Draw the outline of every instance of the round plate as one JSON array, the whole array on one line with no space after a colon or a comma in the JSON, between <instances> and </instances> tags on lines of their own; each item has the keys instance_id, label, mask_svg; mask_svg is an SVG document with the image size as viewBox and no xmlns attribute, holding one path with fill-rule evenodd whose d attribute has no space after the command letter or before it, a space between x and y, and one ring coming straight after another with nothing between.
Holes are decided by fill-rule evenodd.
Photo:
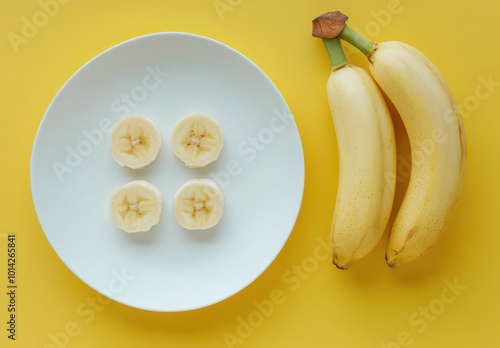
<instances>
[{"instance_id":1,"label":"round plate","mask_svg":"<svg viewBox=\"0 0 500 348\"><path fill-rule=\"evenodd\" d=\"M197 35L182 33L157 33L129 40L105 51L78 70L64 85L54 98L42 120L34 144L31 162L31 187L36 212L48 240L63 262L83 281L97 291L123 304L151 311L181 311L199 308L219 302L238 292L257 278L273 261L284 245L292 230L300 208L304 184L304 163L301 141L291 113L284 99L265 73L246 57L222 43ZM160 223L145 233L128 234L116 228L108 215L109 197L119 186L136 179L145 179L157 186L163 194L164 204ZM170 143L172 127L181 117L194 112L206 113L218 121L224 135L224 147L218 160L205 168L189 169L173 154ZM112 160L109 145L111 127L121 118L137 113L152 120L161 129L162 145L159 156L152 164L141 170L122 168ZM180 227L173 216L173 197L177 189L186 181L193 178L213 178L222 188L225 199L225 210L219 224L209 230L189 231Z\"/></svg>"}]
</instances>

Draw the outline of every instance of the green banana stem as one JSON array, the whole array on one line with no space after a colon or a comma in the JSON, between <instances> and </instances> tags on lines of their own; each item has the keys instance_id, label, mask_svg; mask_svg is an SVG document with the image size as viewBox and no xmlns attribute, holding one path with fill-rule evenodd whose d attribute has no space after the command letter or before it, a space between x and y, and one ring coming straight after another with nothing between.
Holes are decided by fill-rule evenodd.
<instances>
[{"instance_id":1,"label":"green banana stem","mask_svg":"<svg viewBox=\"0 0 500 348\"><path fill-rule=\"evenodd\" d=\"M336 70L348 64L349 62L344 53L341 45L340 38L336 38L328 39L323 39L323 42L328 53L332 66L332 70Z\"/></svg>"},{"instance_id":2,"label":"green banana stem","mask_svg":"<svg viewBox=\"0 0 500 348\"><path fill-rule=\"evenodd\" d=\"M358 49L364 54L368 57L373 53L376 47L376 44L366 39L353 30L349 26L345 25L345 26L341 33L340 38L348 42L354 46Z\"/></svg>"}]
</instances>

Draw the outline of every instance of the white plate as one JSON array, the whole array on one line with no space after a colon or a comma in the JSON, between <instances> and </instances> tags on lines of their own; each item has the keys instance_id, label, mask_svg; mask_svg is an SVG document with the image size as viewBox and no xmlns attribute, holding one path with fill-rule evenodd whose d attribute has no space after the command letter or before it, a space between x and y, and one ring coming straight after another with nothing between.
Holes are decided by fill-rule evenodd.
<instances>
[{"instance_id":1,"label":"white plate","mask_svg":"<svg viewBox=\"0 0 500 348\"><path fill-rule=\"evenodd\" d=\"M285 244L292 230L300 208L304 184L304 164L302 146L296 126L287 104L270 79L250 60L230 47L208 38L186 33L158 33L132 39L107 50L90 61L72 76L54 98L42 120L34 144L31 162L31 183L33 200L40 223L50 243L61 259L79 278L95 290L123 304L151 311L181 311L199 308L219 302L238 292L257 278L272 262ZM147 179L160 189L164 197L164 207L159 225L147 233L129 234L117 229L108 217L108 198L118 187L132 180ZM171 129L179 118L193 112L203 112L218 120L225 137L225 145L218 160L204 169L188 169L174 156L170 144ZM112 159L109 149L110 129L120 118L135 113L148 117L159 126L163 142L159 157L149 166L141 170L132 170L120 167ZM172 205L174 193L187 179L210 176L221 184L225 197L225 212L218 225L207 231L188 231L181 228L173 217Z\"/></svg>"}]
</instances>

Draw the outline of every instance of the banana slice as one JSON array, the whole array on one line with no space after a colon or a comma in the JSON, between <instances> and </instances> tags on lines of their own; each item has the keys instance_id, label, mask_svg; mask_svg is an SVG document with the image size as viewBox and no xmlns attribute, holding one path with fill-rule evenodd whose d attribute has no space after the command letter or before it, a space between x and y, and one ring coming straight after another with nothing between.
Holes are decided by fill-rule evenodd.
<instances>
[{"instance_id":1,"label":"banana slice","mask_svg":"<svg viewBox=\"0 0 500 348\"><path fill-rule=\"evenodd\" d=\"M143 232L149 231L152 226L158 224L162 209L163 200L162 195L157 187L145 180L135 180L120 187L111 197L109 209L110 215L117 227L128 233Z\"/></svg>"},{"instance_id":2,"label":"banana slice","mask_svg":"<svg viewBox=\"0 0 500 348\"><path fill-rule=\"evenodd\" d=\"M194 168L203 167L216 160L220 153L223 146L223 135L217 122L209 116L196 113L183 117L174 127L172 137L172 148L176 156L180 159L189 167Z\"/></svg>"},{"instance_id":3,"label":"banana slice","mask_svg":"<svg viewBox=\"0 0 500 348\"><path fill-rule=\"evenodd\" d=\"M174 215L179 224L183 227L189 230L203 230L215 226L219 221L222 215L224 207L224 200L223 195L219 187L213 180L207 179L193 179L188 181L179 188L174 198Z\"/></svg>"},{"instance_id":4,"label":"banana slice","mask_svg":"<svg viewBox=\"0 0 500 348\"><path fill-rule=\"evenodd\" d=\"M110 146L113 159L120 165L134 169L139 169L146 166L156 159L161 146L161 137L159 131L153 122L141 116L134 115L123 119L116 124L113 129Z\"/></svg>"}]
</instances>

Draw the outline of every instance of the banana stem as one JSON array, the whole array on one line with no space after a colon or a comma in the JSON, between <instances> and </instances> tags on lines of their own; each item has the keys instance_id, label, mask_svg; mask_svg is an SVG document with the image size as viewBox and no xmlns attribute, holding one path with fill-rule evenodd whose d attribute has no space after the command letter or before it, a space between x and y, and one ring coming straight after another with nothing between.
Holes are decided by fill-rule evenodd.
<instances>
[{"instance_id":1,"label":"banana stem","mask_svg":"<svg viewBox=\"0 0 500 348\"><path fill-rule=\"evenodd\" d=\"M348 42L354 46L358 49L364 54L368 57L372 54L376 47L376 44L366 39L353 30L348 26L346 24L340 35L340 38Z\"/></svg>"},{"instance_id":2,"label":"banana stem","mask_svg":"<svg viewBox=\"0 0 500 348\"><path fill-rule=\"evenodd\" d=\"M329 56L333 70L336 70L348 64L349 62L344 53L341 45L340 38L336 38L328 39L322 39Z\"/></svg>"}]
</instances>

